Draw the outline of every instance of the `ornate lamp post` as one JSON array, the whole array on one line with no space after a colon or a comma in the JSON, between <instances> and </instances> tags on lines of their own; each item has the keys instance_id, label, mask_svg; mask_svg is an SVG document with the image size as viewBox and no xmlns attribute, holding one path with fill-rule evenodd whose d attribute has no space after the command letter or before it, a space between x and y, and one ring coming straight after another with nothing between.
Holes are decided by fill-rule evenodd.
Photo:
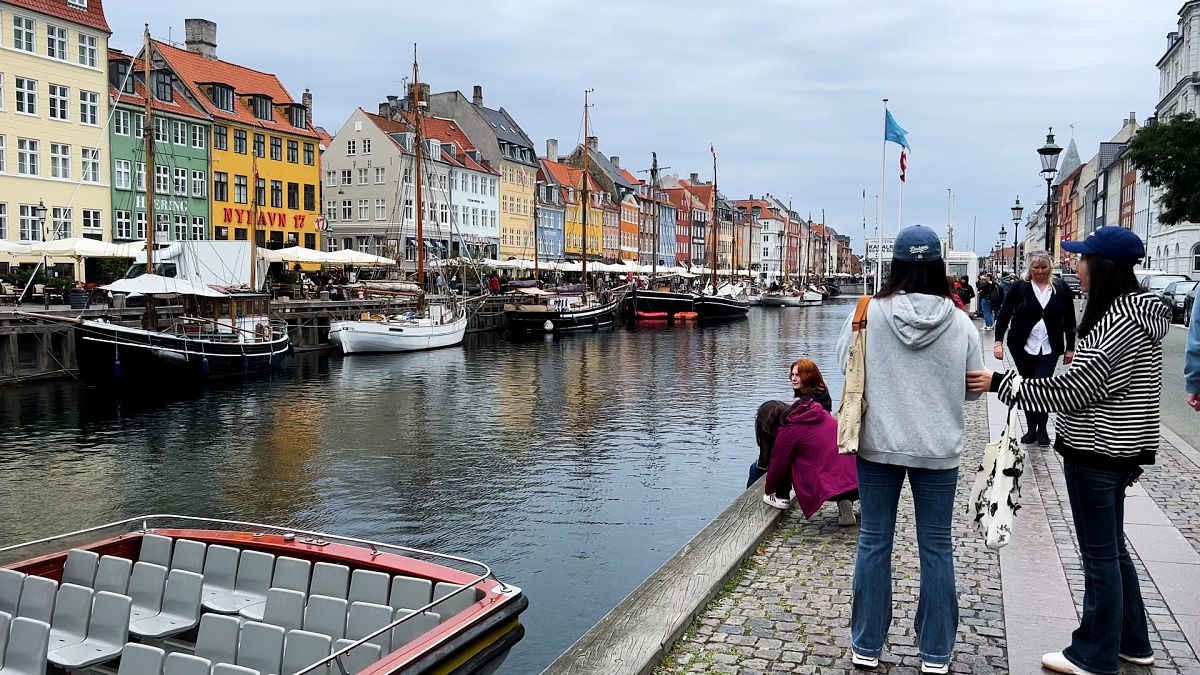
<instances>
[{"instance_id":1,"label":"ornate lamp post","mask_svg":"<svg viewBox=\"0 0 1200 675\"><path fill-rule=\"evenodd\" d=\"M998 247L997 256L1000 263L1001 270L1002 270L1004 259L1003 261L1002 250L1006 241L1007 231L1004 225L1002 225L999 234L1000 242L999 240Z\"/></svg>"},{"instance_id":2,"label":"ornate lamp post","mask_svg":"<svg viewBox=\"0 0 1200 675\"><path fill-rule=\"evenodd\" d=\"M1046 231L1045 250L1053 254L1054 249L1053 245L1054 237L1053 211L1051 201L1052 182L1058 171L1057 167L1058 159L1063 149L1054 143L1054 137L1051 126L1044 146L1037 149L1041 162L1041 173L1047 185L1046 212Z\"/></svg>"},{"instance_id":3,"label":"ornate lamp post","mask_svg":"<svg viewBox=\"0 0 1200 675\"><path fill-rule=\"evenodd\" d=\"M1012 218L1014 224L1013 267L1013 273L1017 275L1017 233L1021 220L1024 208L1021 204L1018 196L1014 204L1011 208ZM1002 227L1001 234L1003 239L1004 232Z\"/></svg>"},{"instance_id":4,"label":"ornate lamp post","mask_svg":"<svg viewBox=\"0 0 1200 675\"><path fill-rule=\"evenodd\" d=\"M34 215L37 221L39 229L43 235L43 242L49 242L51 238L45 229L46 217L48 209L40 199L38 206L34 208ZM44 309L49 309L49 299L48 288L43 286ZM47 281L49 278L49 270L46 269Z\"/></svg>"}]
</instances>

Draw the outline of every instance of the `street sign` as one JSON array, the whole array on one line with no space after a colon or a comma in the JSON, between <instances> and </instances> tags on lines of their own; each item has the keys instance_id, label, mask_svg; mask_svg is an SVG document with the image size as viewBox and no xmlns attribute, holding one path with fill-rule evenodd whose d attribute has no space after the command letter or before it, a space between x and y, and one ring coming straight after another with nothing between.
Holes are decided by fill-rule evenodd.
<instances>
[{"instance_id":1,"label":"street sign","mask_svg":"<svg viewBox=\"0 0 1200 675\"><path fill-rule=\"evenodd\" d=\"M315 227L317 231L321 232L326 231L327 227L327 223L326 218L318 216L315 221Z\"/></svg>"}]
</instances>

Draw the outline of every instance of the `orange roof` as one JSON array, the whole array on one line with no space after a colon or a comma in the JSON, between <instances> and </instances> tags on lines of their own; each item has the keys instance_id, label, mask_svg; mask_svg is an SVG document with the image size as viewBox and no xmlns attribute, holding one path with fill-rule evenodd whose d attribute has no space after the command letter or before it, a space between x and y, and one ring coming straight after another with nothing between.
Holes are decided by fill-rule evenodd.
<instances>
[{"instance_id":1,"label":"orange roof","mask_svg":"<svg viewBox=\"0 0 1200 675\"><path fill-rule=\"evenodd\" d=\"M543 159L542 164L550 173L552 178L561 185L577 188L582 185L583 172L581 168L574 167L558 162ZM596 182L594 178L588 175L589 190L599 190L600 186Z\"/></svg>"},{"instance_id":2,"label":"orange roof","mask_svg":"<svg viewBox=\"0 0 1200 675\"><path fill-rule=\"evenodd\" d=\"M202 104L208 114L216 118L234 121L245 125L316 138L317 134L309 125L304 128L293 127L285 116L278 116L273 120L261 120L255 117L240 98L253 93L270 97L276 106L296 103L275 75L220 60L209 60L198 54L163 42L153 41L153 45L166 60L174 71ZM234 111L228 111L217 108L199 86L202 83L215 83L230 85L235 91Z\"/></svg>"},{"instance_id":3,"label":"orange roof","mask_svg":"<svg viewBox=\"0 0 1200 675\"><path fill-rule=\"evenodd\" d=\"M453 120L430 116L422 117L424 136L429 139L435 139L441 142L453 142L458 145L458 150L453 156L443 153L443 157L447 162L473 170L498 175L497 171L488 166L475 161L466 152L477 150ZM410 121L398 121L359 109L370 121L386 134L414 132ZM401 152L408 152L393 137L392 141ZM411 120L410 112L403 111L406 120Z\"/></svg>"},{"instance_id":4,"label":"orange roof","mask_svg":"<svg viewBox=\"0 0 1200 675\"><path fill-rule=\"evenodd\" d=\"M208 116L201 110L194 106L188 99L181 95L175 95L172 102L167 102L154 98L151 103L154 111L177 114L207 120ZM142 108L145 104L145 94L146 90L143 81L136 77L132 78L135 93L131 94L120 91L117 87L110 85L110 99L115 103L121 103ZM136 74L143 74L144 61L130 55L112 49L109 53L109 61L130 61Z\"/></svg>"},{"instance_id":5,"label":"orange roof","mask_svg":"<svg viewBox=\"0 0 1200 675\"><path fill-rule=\"evenodd\" d=\"M328 148L332 143L333 138L326 129L320 126L314 126L314 129L320 139L320 145L322 149Z\"/></svg>"},{"instance_id":6,"label":"orange roof","mask_svg":"<svg viewBox=\"0 0 1200 675\"><path fill-rule=\"evenodd\" d=\"M642 181L637 178L626 169L622 166L620 169L622 176L634 186L639 185Z\"/></svg>"},{"instance_id":7,"label":"orange roof","mask_svg":"<svg viewBox=\"0 0 1200 675\"><path fill-rule=\"evenodd\" d=\"M703 203L706 207L712 205L713 195L713 188L712 184L696 183L692 183L689 181L683 180L679 182L693 195Z\"/></svg>"},{"instance_id":8,"label":"orange roof","mask_svg":"<svg viewBox=\"0 0 1200 675\"><path fill-rule=\"evenodd\" d=\"M769 215L773 217L780 217L782 216L777 216L771 211L773 207L765 201L756 199L752 200L746 199L748 200L735 200L733 205L749 210L758 207L765 215Z\"/></svg>"},{"instance_id":9,"label":"orange roof","mask_svg":"<svg viewBox=\"0 0 1200 675\"><path fill-rule=\"evenodd\" d=\"M88 0L87 9L83 9L69 5L66 0L5 0L9 4L57 18L73 22L77 24L111 33L112 32L107 23L104 13L102 0Z\"/></svg>"}]
</instances>

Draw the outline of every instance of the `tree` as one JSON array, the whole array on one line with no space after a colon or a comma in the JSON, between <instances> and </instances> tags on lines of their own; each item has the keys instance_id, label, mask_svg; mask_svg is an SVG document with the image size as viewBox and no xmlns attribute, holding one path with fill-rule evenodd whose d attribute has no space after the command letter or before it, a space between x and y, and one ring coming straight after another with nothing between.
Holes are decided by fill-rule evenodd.
<instances>
[{"instance_id":1,"label":"tree","mask_svg":"<svg viewBox=\"0 0 1200 675\"><path fill-rule=\"evenodd\" d=\"M1127 151L1133 164L1151 186L1165 189L1159 204L1164 208L1159 216L1160 222L1170 225L1186 222L1200 222L1200 121L1191 112L1177 116L1166 122L1160 122L1141 129L1129 144Z\"/></svg>"}]
</instances>

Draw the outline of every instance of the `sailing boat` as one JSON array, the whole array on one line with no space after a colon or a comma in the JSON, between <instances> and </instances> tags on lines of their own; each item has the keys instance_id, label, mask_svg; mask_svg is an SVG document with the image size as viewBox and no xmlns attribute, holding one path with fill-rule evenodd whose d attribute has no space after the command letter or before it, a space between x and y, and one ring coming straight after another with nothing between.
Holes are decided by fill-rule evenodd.
<instances>
[{"instance_id":1,"label":"sailing boat","mask_svg":"<svg viewBox=\"0 0 1200 675\"><path fill-rule=\"evenodd\" d=\"M132 382L183 383L221 376L232 376L273 369L293 350L285 325L269 319L269 295L256 292L254 236L249 244L251 292L218 290L198 281L157 274L170 266L155 267L155 180L146 180L146 216L145 268L134 266L127 277L101 288L113 293L138 294L146 297L146 307L141 327L132 327L102 319L83 319L35 314L28 315L41 319L74 324L77 359L82 379L89 384L122 384ZM144 34L144 135L147 176L155 176L154 117L151 67L154 56L148 25ZM166 328L159 328L155 301L156 297L180 297L183 310Z\"/></svg>"},{"instance_id":2,"label":"sailing boat","mask_svg":"<svg viewBox=\"0 0 1200 675\"><path fill-rule=\"evenodd\" d=\"M712 235L710 248L711 252L711 293L700 294L695 298L694 307L701 320L721 320L745 318L749 310L750 302L737 294L741 290L732 283L733 277L731 269L730 283L723 287L719 286L718 271L718 232L720 222L717 215L718 192L717 187L717 161L714 149L713 154L713 182L711 219L709 228Z\"/></svg>"},{"instance_id":3,"label":"sailing boat","mask_svg":"<svg viewBox=\"0 0 1200 675\"><path fill-rule=\"evenodd\" d=\"M424 297L425 281L425 253L424 220L427 209L423 196L425 171L423 167L425 144L423 119L429 103L421 99L422 92L414 47L413 77L410 91L411 121L414 131L413 154L414 162L417 271L417 284L421 292L416 309L393 315L365 315L359 320L331 322L329 339L345 354L410 352L454 346L462 343L469 320L465 303L451 295L447 301L427 304Z\"/></svg>"},{"instance_id":4,"label":"sailing boat","mask_svg":"<svg viewBox=\"0 0 1200 675\"><path fill-rule=\"evenodd\" d=\"M662 288L658 275L659 220L657 215L658 209L652 209L653 226L651 276L647 289L631 289L626 310L631 318L631 322L640 320L653 321L671 321L679 314L693 312L694 295L690 293L681 293ZM656 153L652 153L651 178L648 193L650 200L655 203L659 200L658 183L659 170Z\"/></svg>"}]
</instances>

